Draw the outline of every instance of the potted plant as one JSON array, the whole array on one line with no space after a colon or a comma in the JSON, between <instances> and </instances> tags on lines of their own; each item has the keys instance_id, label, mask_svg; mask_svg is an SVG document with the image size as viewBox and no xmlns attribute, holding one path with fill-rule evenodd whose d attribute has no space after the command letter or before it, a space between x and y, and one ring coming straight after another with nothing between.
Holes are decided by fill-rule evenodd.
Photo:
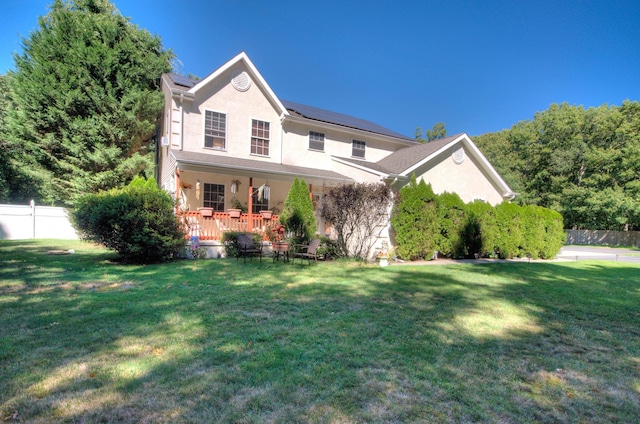
<instances>
[{"instance_id":1,"label":"potted plant","mask_svg":"<svg viewBox=\"0 0 640 424\"><path fill-rule=\"evenodd\" d=\"M270 220L272 216L273 212L270 210L261 210L259 212L264 220Z\"/></svg>"},{"instance_id":2,"label":"potted plant","mask_svg":"<svg viewBox=\"0 0 640 424\"><path fill-rule=\"evenodd\" d=\"M231 218L240 218L242 212L246 212L246 205L244 208L241 202L235 197L231 199L231 207L227 211L229 214Z\"/></svg>"}]
</instances>

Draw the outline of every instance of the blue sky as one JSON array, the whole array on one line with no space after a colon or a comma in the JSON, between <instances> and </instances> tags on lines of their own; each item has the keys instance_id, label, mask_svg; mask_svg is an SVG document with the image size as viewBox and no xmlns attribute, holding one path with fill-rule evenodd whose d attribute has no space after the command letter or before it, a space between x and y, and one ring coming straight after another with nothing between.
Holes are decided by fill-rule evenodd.
<instances>
[{"instance_id":1,"label":"blue sky","mask_svg":"<svg viewBox=\"0 0 640 424\"><path fill-rule=\"evenodd\" d=\"M411 137L416 127L431 128L435 122L445 122L449 134L464 132L475 135L501 130L561 102L589 107L604 104L619 105L626 99L640 101L640 0L590 1L586 0L436 1L368 1L140 0L114 0L116 7L134 23L161 37L165 47L173 50L182 64L182 72L204 77L241 51L245 51L279 98L306 104L370 120ZM0 0L0 75L13 68L12 53L21 51L20 36L27 37L37 26L37 17L45 14L52 0Z\"/></svg>"}]
</instances>

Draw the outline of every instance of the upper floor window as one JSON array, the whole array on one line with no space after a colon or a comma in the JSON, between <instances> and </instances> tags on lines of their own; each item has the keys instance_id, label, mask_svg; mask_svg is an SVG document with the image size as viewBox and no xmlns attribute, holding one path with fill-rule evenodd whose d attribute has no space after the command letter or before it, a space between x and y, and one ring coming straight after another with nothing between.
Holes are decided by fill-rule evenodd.
<instances>
[{"instance_id":1,"label":"upper floor window","mask_svg":"<svg viewBox=\"0 0 640 424\"><path fill-rule=\"evenodd\" d=\"M224 185L220 184L203 183L203 207L211 207L214 211L221 212L225 211L224 202Z\"/></svg>"},{"instance_id":2,"label":"upper floor window","mask_svg":"<svg viewBox=\"0 0 640 424\"><path fill-rule=\"evenodd\" d=\"M226 114L206 110L205 113L205 147L220 149L224 149L226 146Z\"/></svg>"},{"instance_id":3,"label":"upper floor window","mask_svg":"<svg viewBox=\"0 0 640 424\"><path fill-rule=\"evenodd\" d=\"M256 120L252 120L251 153L259 155L268 156L269 152L270 124L267 122Z\"/></svg>"},{"instance_id":4,"label":"upper floor window","mask_svg":"<svg viewBox=\"0 0 640 424\"><path fill-rule=\"evenodd\" d=\"M309 133L309 149L315 150L324 151L324 147L325 135L322 133L311 131Z\"/></svg>"},{"instance_id":5,"label":"upper floor window","mask_svg":"<svg viewBox=\"0 0 640 424\"><path fill-rule=\"evenodd\" d=\"M352 142L352 156L355 157L364 158L365 156L366 143L364 141L354 140Z\"/></svg>"}]
</instances>

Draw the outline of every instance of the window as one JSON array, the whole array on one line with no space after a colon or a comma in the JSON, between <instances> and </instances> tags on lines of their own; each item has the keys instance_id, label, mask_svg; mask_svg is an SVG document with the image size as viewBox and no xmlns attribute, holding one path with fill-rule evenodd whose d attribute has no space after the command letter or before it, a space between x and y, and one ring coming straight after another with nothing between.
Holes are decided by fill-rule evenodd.
<instances>
[{"instance_id":1,"label":"window","mask_svg":"<svg viewBox=\"0 0 640 424\"><path fill-rule=\"evenodd\" d=\"M263 196L262 196L261 200L259 195L258 190L253 190L255 191L252 196L252 212L253 214L257 214L262 210L269 210L268 199Z\"/></svg>"},{"instance_id":2,"label":"window","mask_svg":"<svg viewBox=\"0 0 640 424\"><path fill-rule=\"evenodd\" d=\"M352 143L352 156L355 157L363 158L365 157L365 153L366 143L363 141L353 140Z\"/></svg>"},{"instance_id":3,"label":"window","mask_svg":"<svg viewBox=\"0 0 640 424\"><path fill-rule=\"evenodd\" d=\"M226 144L226 114L210 111L205 111L205 147L219 149L224 149Z\"/></svg>"},{"instance_id":4,"label":"window","mask_svg":"<svg viewBox=\"0 0 640 424\"><path fill-rule=\"evenodd\" d=\"M269 122L267 122L256 120L252 120L252 128L251 149L251 153L259 155L268 156L269 154L269 148L270 126Z\"/></svg>"},{"instance_id":5,"label":"window","mask_svg":"<svg viewBox=\"0 0 640 424\"><path fill-rule=\"evenodd\" d=\"M220 212L224 212L224 185L220 184L203 183L203 207L211 207L215 211Z\"/></svg>"},{"instance_id":6,"label":"window","mask_svg":"<svg viewBox=\"0 0 640 424\"><path fill-rule=\"evenodd\" d=\"M322 133L311 131L309 133L309 149L315 150L324 151L324 145L325 135Z\"/></svg>"}]
</instances>

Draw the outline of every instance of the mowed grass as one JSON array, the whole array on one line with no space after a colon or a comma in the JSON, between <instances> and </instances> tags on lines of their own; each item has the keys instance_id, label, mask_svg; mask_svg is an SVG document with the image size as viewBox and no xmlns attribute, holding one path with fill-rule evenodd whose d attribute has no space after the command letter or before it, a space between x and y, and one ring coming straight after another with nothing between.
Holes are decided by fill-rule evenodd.
<instances>
[{"instance_id":1,"label":"mowed grass","mask_svg":"<svg viewBox=\"0 0 640 424\"><path fill-rule=\"evenodd\" d=\"M161 265L135 266L118 264L113 254L88 244L62 241L0 241L0 420L35 423L77 422L150 423L203 422L274 423L537 422L636 423L640 414L640 266L617 262L463 264L446 266L392 266L384 268L348 262L330 262L307 266L225 260L180 261ZM47 255L48 250L74 248L74 255Z\"/></svg>"}]
</instances>

